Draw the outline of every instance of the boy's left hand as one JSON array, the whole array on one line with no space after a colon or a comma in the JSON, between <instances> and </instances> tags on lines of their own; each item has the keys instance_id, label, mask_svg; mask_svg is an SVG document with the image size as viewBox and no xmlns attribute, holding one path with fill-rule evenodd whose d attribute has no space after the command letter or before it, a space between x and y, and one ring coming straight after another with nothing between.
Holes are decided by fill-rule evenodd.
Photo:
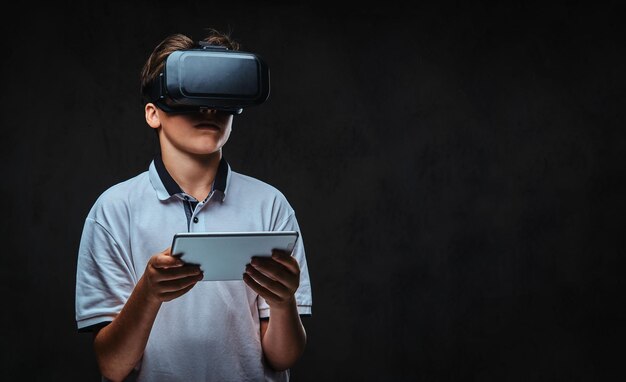
<instances>
[{"instance_id":1,"label":"boy's left hand","mask_svg":"<svg viewBox=\"0 0 626 382\"><path fill-rule=\"evenodd\" d=\"M299 286L300 276L300 268L295 258L285 251L274 249L271 257L253 257L250 264L247 265L243 277L244 282L252 289L265 299L270 306L274 308L286 307L295 302L294 295Z\"/></svg>"}]
</instances>

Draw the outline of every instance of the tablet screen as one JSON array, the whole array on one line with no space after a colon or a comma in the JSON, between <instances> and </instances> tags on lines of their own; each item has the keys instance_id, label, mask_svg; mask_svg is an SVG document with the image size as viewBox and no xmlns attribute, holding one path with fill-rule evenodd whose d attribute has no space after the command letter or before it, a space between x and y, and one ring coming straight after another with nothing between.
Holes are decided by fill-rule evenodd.
<instances>
[{"instance_id":1,"label":"tablet screen","mask_svg":"<svg viewBox=\"0 0 626 382\"><path fill-rule=\"evenodd\" d=\"M242 280L245 267L250 261L253 256L271 256L272 249L280 249L292 252L299 235L297 231L263 231L257 232L186 233L178 233L174 235L171 254L178 257L186 263L199 265L204 274L203 281L234 280Z\"/></svg>"}]
</instances>

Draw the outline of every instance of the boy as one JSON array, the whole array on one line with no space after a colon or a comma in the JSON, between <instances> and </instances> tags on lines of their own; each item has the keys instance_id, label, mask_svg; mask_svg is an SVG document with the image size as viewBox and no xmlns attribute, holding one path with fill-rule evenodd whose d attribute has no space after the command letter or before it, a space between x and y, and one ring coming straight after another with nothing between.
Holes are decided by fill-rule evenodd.
<instances>
[{"instance_id":1,"label":"boy","mask_svg":"<svg viewBox=\"0 0 626 382\"><path fill-rule=\"evenodd\" d=\"M243 271L243 281L201 281L203 272L196 266L186 265L171 255L169 245L176 232L243 231L300 231L294 212L282 193L270 185L231 170L221 152L231 133L233 112L203 108L191 113L164 112L157 102L147 99L144 110L147 124L158 132L160 150L146 171L105 191L94 204L86 220L78 253L76 296L76 318L79 331L93 331L95 354L103 379L150 381L284 381L289 379L289 369L303 353L307 337L299 315L311 315L311 290L301 234L292 254L275 250L270 258L256 258ZM142 70L142 95L146 96L148 87L159 75L168 56L175 51L196 48L196 44L187 36L176 34L165 38L153 51ZM203 43L238 50L240 45L224 34L212 29Z\"/></svg>"}]
</instances>

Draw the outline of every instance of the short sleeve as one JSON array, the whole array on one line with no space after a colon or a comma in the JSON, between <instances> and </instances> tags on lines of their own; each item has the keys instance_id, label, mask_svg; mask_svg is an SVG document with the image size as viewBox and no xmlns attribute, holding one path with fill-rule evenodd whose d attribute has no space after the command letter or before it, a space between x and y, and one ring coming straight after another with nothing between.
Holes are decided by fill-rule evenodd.
<instances>
[{"instance_id":1,"label":"short sleeve","mask_svg":"<svg viewBox=\"0 0 626 382\"><path fill-rule=\"evenodd\" d=\"M304 240L301 232L294 212L292 211L288 218L275 230L280 231L297 231L299 236L292 254L298 262L300 269L300 281L299 286L295 294L296 301L299 314L303 316L308 316L312 314L312 296L311 285L305 253L304 244ZM269 310L269 306L265 300L258 296L259 318L268 318L270 315Z\"/></svg>"},{"instance_id":2,"label":"short sleeve","mask_svg":"<svg viewBox=\"0 0 626 382\"><path fill-rule=\"evenodd\" d=\"M77 326L79 331L87 331L112 321L121 310L129 297L136 283L136 277L128 254L105 227L92 218L87 218L83 230L79 247L76 276L75 309Z\"/></svg>"}]
</instances>

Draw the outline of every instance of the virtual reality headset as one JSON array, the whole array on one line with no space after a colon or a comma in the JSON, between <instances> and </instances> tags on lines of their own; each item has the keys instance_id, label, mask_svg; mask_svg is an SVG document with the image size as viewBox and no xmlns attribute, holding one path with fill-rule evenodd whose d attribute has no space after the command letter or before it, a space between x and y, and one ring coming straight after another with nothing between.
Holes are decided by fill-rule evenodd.
<instances>
[{"instance_id":1,"label":"virtual reality headset","mask_svg":"<svg viewBox=\"0 0 626 382\"><path fill-rule=\"evenodd\" d=\"M144 101L153 103L167 113L188 113L211 109L223 111L233 114L240 114L244 108L262 103L269 97L269 69L260 56L248 52L232 51L224 47L204 44L201 42L199 48L175 51L168 56L163 70L156 79L143 90Z\"/></svg>"}]
</instances>

